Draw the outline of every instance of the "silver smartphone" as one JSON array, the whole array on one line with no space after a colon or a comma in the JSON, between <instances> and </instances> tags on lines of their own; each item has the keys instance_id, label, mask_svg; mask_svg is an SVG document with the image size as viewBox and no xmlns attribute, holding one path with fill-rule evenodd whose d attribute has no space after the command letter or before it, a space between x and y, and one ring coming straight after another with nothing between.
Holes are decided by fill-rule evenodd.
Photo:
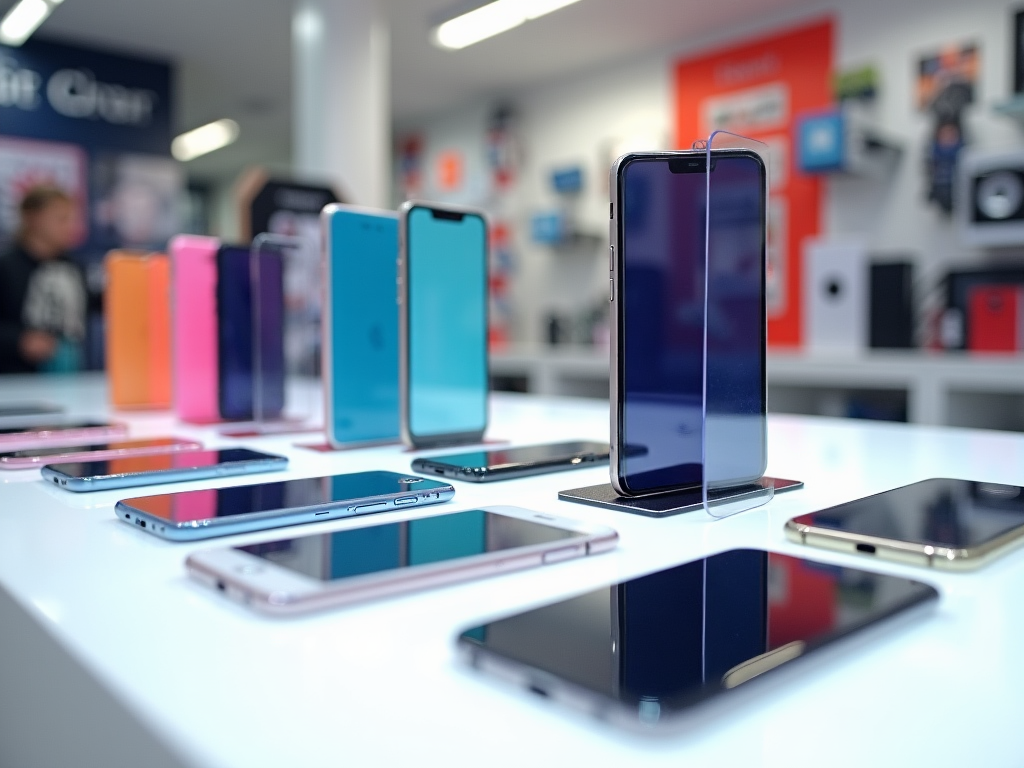
<instances>
[{"instance_id":1,"label":"silver smartphone","mask_svg":"<svg viewBox=\"0 0 1024 768\"><path fill-rule=\"evenodd\" d=\"M741 149L713 150L711 182L730 192L730 205L713 206L706 217L708 182L706 151L647 152L623 155L611 168L609 286L611 307L611 483L620 497L640 497L701 486L706 462L704 440L705 313L715 319L708 376L715 393L707 408L716 412L728 445L711 444L716 458L712 484L751 485L763 475L767 464L766 429L766 338L765 271L767 203L767 170L757 153ZM715 235L714 285L728 284L728 292L705 297L706 237Z\"/></svg>"},{"instance_id":2,"label":"silver smartphone","mask_svg":"<svg viewBox=\"0 0 1024 768\"><path fill-rule=\"evenodd\" d=\"M400 208L399 235L399 405L402 440L413 448L481 442L488 423L489 389L488 322L488 221L482 212L466 208L409 201Z\"/></svg>"},{"instance_id":3,"label":"silver smartphone","mask_svg":"<svg viewBox=\"0 0 1024 768\"><path fill-rule=\"evenodd\" d=\"M364 472L176 493L129 499L117 502L115 512L121 520L154 535L171 540L195 540L246 532L445 502L454 496L454 489L449 483L403 474L381 471Z\"/></svg>"},{"instance_id":4,"label":"silver smartphone","mask_svg":"<svg viewBox=\"0 0 1024 768\"><path fill-rule=\"evenodd\" d=\"M934 478L791 519L785 525L786 537L799 543L907 564L950 570L965 570L979 567L1024 543L1024 488L1011 485L942 478Z\"/></svg>"},{"instance_id":5,"label":"silver smartphone","mask_svg":"<svg viewBox=\"0 0 1024 768\"><path fill-rule=\"evenodd\" d=\"M430 517L191 554L185 563L191 575L235 600L267 613L292 614L404 593L577 558L608 551L616 546L617 533L611 529L510 506L498 506L468 510Z\"/></svg>"},{"instance_id":6,"label":"silver smartphone","mask_svg":"<svg viewBox=\"0 0 1024 768\"><path fill-rule=\"evenodd\" d=\"M241 448L216 450L198 450L172 454L141 456L126 456L104 460L90 460L68 461L43 467L41 472L43 480L69 491L86 492L126 488L268 472L286 469L288 462L287 457Z\"/></svg>"}]
</instances>

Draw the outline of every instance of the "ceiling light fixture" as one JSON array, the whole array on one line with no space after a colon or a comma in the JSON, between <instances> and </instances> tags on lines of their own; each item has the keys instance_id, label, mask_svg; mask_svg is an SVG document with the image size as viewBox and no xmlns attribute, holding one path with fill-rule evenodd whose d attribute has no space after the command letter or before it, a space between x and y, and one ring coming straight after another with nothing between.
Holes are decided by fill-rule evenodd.
<instances>
[{"instance_id":1,"label":"ceiling light fixture","mask_svg":"<svg viewBox=\"0 0 1024 768\"><path fill-rule=\"evenodd\" d=\"M55 6L59 5L63 0L21 0L8 10L0 22L0 43L14 47L22 45L50 14Z\"/></svg>"},{"instance_id":2,"label":"ceiling light fixture","mask_svg":"<svg viewBox=\"0 0 1024 768\"><path fill-rule=\"evenodd\" d=\"M227 146L234 142L238 137L240 131L238 123L230 119L222 119L204 125L184 133L174 138L171 147L171 152L175 159L186 162Z\"/></svg>"},{"instance_id":3,"label":"ceiling light fixture","mask_svg":"<svg viewBox=\"0 0 1024 768\"><path fill-rule=\"evenodd\" d=\"M442 23L433 30L432 38L435 45L447 49L458 50L517 27L524 23L579 1L580 0L495 0Z\"/></svg>"}]
</instances>

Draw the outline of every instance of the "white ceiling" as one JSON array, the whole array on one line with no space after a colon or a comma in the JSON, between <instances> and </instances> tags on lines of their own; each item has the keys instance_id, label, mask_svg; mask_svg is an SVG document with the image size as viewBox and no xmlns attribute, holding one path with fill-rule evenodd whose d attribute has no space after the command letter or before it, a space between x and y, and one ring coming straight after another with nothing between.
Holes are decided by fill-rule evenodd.
<instances>
[{"instance_id":1,"label":"white ceiling","mask_svg":"<svg viewBox=\"0 0 1024 768\"><path fill-rule=\"evenodd\" d=\"M179 64L177 129L190 128L215 118L232 117L242 125L241 138L235 145L189 163L190 174L200 178L228 178L248 164L287 164L291 153L290 106L290 18L294 0L65 0L43 25L41 36L167 59ZM814 0L585 0L462 51L443 51L429 44L430 23L460 0L380 0L391 26L391 100L394 119L406 121L488 94L505 96L549 79L672 45L691 43L785 9L810 4ZM2 10L13 0L0 0Z\"/></svg>"}]
</instances>

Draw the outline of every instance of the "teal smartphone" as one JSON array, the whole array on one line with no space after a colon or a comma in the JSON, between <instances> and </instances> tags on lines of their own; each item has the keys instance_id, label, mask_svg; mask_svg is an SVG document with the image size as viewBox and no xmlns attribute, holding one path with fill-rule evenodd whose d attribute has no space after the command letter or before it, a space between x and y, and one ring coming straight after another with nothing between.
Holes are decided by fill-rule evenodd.
<instances>
[{"instance_id":1,"label":"teal smartphone","mask_svg":"<svg viewBox=\"0 0 1024 768\"><path fill-rule=\"evenodd\" d=\"M399 279L400 315L400 401L402 441L415 448L452 444L480 442L487 427L489 383L488 336L488 225L483 213L470 209L407 201L401 208Z\"/></svg>"},{"instance_id":2,"label":"teal smartphone","mask_svg":"<svg viewBox=\"0 0 1024 768\"><path fill-rule=\"evenodd\" d=\"M322 326L324 358L326 430L329 442L336 447L394 442L399 440L398 311L396 295L398 244L398 219L396 213L332 203L322 210L325 274L328 294Z\"/></svg>"}]
</instances>

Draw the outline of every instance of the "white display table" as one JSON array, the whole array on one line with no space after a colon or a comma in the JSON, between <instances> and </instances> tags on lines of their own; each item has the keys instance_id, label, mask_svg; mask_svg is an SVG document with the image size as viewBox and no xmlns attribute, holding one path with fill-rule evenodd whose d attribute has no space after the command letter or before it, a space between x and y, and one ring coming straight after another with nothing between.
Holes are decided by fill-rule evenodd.
<instances>
[{"instance_id":1,"label":"white display table","mask_svg":"<svg viewBox=\"0 0 1024 768\"><path fill-rule=\"evenodd\" d=\"M557 490L604 482L608 470L597 468L487 485L457 484L456 500L444 506L377 520L423 516L488 504L514 504L613 526L621 535L620 548L611 554L298 619L265 619L188 580L182 562L195 549L280 538L277 530L191 544L167 543L116 520L111 509L117 498L171 490L169 486L77 496L44 486L36 471L0 474L0 767L53 768L184 766L258 768L355 767L645 766L845 766L850 765L1015 766L1024 755L1024 550L971 575L932 572L799 547L785 540L782 525L791 516L932 476L950 476L1024 485L1024 435L798 417L771 417L769 474L805 480L807 489L779 496L764 508L718 522L698 512L659 520L557 501ZM637 738L462 668L455 657L453 639L461 627L725 549L754 546L921 578L942 591L939 607L844 644L695 713L683 733L666 738ZM296 436L243 441L222 439L215 430L180 427L166 414L128 416L134 433L202 436L211 445L249 445L290 455L288 473L176 486L179 490L371 469L408 471L411 457L398 446L324 454L294 447ZM576 438L607 438L607 406L602 402L506 395L494 397L491 436L520 444ZM18 377L0 382L0 401L58 399L80 415L105 413L102 380L85 378L35 381ZM371 518L289 528L285 536L366 524Z\"/></svg>"}]
</instances>

